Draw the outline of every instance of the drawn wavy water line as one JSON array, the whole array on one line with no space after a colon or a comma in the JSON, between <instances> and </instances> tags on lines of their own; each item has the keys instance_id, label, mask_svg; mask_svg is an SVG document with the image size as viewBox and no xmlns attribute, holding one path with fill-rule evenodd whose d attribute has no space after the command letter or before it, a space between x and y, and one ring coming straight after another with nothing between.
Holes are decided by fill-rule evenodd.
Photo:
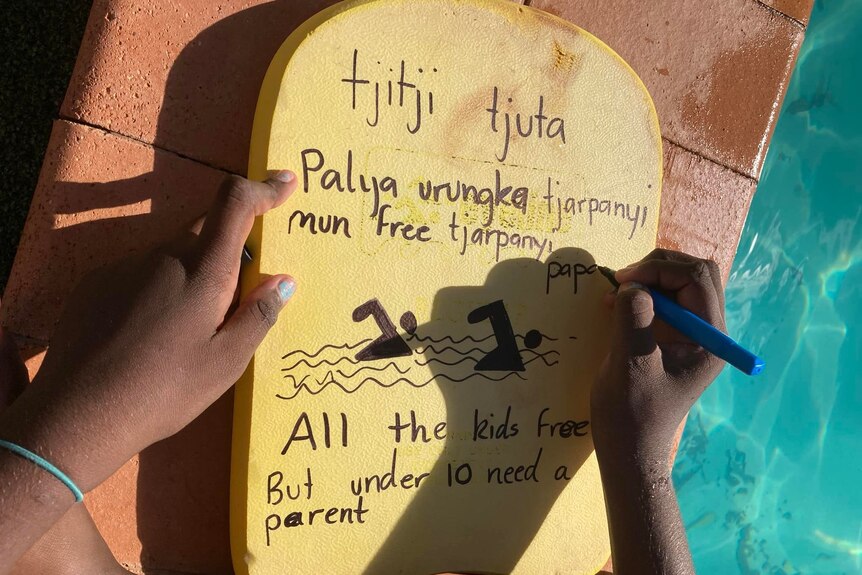
<instances>
[{"instance_id":1,"label":"drawn wavy water line","mask_svg":"<svg viewBox=\"0 0 862 575\"><path fill-rule=\"evenodd\" d=\"M382 367L365 366L358 369L351 374L347 374L340 370L336 370L341 376L348 379L352 377L365 370L368 370L380 372L385 371L387 368L392 367L400 374L403 375L409 372L411 368L407 368L402 371L394 362L390 362Z\"/></svg>"},{"instance_id":2,"label":"drawn wavy water line","mask_svg":"<svg viewBox=\"0 0 862 575\"><path fill-rule=\"evenodd\" d=\"M537 355L537 356L523 363L525 367L526 366L535 361L540 359L544 362L546 366L551 367L557 365L560 361L555 361L551 362L542 355Z\"/></svg>"},{"instance_id":3,"label":"drawn wavy water line","mask_svg":"<svg viewBox=\"0 0 862 575\"><path fill-rule=\"evenodd\" d=\"M297 384L294 376L285 376L294 380L294 394L286 396L277 392L276 397L280 399L287 400L291 399L297 396L302 389L306 389L310 395L317 395L330 386L334 386L340 389L347 394L352 394L359 390L365 383L372 382L383 388L390 388L400 382L405 382L415 388L421 388L426 386L436 379L447 379L454 383L461 383L475 377L477 377L494 382L499 382L514 376L526 381L524 377L517 372L509 372L501 377L497 378L490 377L481 372L474 372L463 378L457 379L445 374L436 374L421 384L416 383L409 379L402 377L397 379L390 383L384 383L377 379L372 377L368 377L362 380L356 387L351 390L346 387L340 382L333 378L329 381L324 381L316 391L304 383L309 376L305 376Z\"/></svg>"},{"instance_id":4,"label":"drawn wavy water line","mask_svg":"<svg viewBox=\"0 0 862 575\"><path fill-rule=\"evenodd\" d=\"M541 332L538 333L542 336L542 340L555 341L553 342L558 341L558 338L555 338L547 335ZM515 337L518 338L524 339L526 338L526 334L516 334Z\"/></svg>"},{"instance_id":5,"label":"drawn wavy water line","mask_svg":"<svg viewBox=\"0 0 862 575\"><path fill-rule=\"evenodd\" d=\"M408 341L429 341L433 343L426 346L420 346L414 349L415 353L423 354L429 352L440 354L449 351L465 354L474 352L487 353L491 350L474 347L467 350L460 350L452 346L447 346L437 349L433 344L447 341L458 344L468 341L480 343L494 338L494 333L480 339L468 335L458 339L448 336L437 338L430 336L419 336L415 334L405 334ZM305 355L304 359L283 370L284 371L294 368L304 363L310 367L318 367L324 363L312 364L310 361L328 350L353 350L372 341L370 337L354 343L332 344L324 345L314 353L301 349L292 351L284 355L280 359L287 359L298 354ZM541 333L543 339L551 341L558 341L556 339ZM515 334L517 338L525 339L525 334ZM322 361L327 365L335 365L326 360Z\"/></svg>"},{"instance_id":6,"label":"drawn wavy water line","mask_svg":"<svg viewBox=\"0 0 862 575\"><path fill-rule=\"evenodd\" d=\"M480 343L485 341L494 337L493 333L481 339L476 339L476 338L468 335L456 340L451 336L444 336L440 338L435 338L431 336L420 336L414 333L415 334L407 334L407 339L410 341L416 340L421 342L430 341L433 343L441 343L448 340L454 344L458 344L467 341L471 341L475 343Z\"/></svg>"},{"instance_id":7,"label":"drawn wavy water line","mask_svg":"<svg viewBox=\"0 0 862 575\"><path fill-rule=\"evenodd\" d=\"M471 341L475 343L480 343L493 338L494 334L493 333L483 338L478 339L469 335L459 339L455 339L451 336L444 336L440 338L435 338L431 336L421 336L414 334L407 334L407 340L410 341L416 340L421 342L430 341L433 343L441 343L448 340L454 344L458 344L467 341ZM539 332L543 339L543 340L554 341L558 341L558 338L555 338L541 332ZM514 336L525 340L526 334L515 334Z\"/></svg>"},{"instance_id":8,"label":"drawn wavy water line","mask_svg":"<svg viewBox=\"0 0 862 575\"><path fill-rule=\"evenodd\" d=\"M306 359L299 360L298 362L289 367L281 368L281 371L289 371L303 364L307 365L310 368L316 368L322 365L334 366L342 362L347 362L355 365L361 363L360 361L345 356L333 362L325 359L313 364Z\"/></svg>"},{"instance_id":9,"label":"drawn wavy water line","mask_svg":"<svg viewBox=\"0 0 862 575\"><path fill-rule=\"evenodd\" d=\"M419 387L426 385L435 379L440 378L444 378L449 380L454 383L460 383L465 381L474 377L479 377L494 382L502 381L510 377L515 376L526 381L526 379L517 372L512 371L499 378L493 378L488 376L483 372L474 372L464 378L456 379L446 374L436 374L431 378Z\"/></svg>"},{"instance_id":10,"label":"drawn wavy water line","mask_svg":"<svg viewBox=\"0 0 862 575\"><path fill-rule=\"evenodd\" d=\"M560 352L556 350L550 350L543 352L539 352L533 349L527 348L517 350L521 353L530 353L536 356L540 356L545 357L551 354L555 354L560 355Z\"/></svg>"},{"instance_id":11,"label":"drawn wavy water line","mask_svg":"<svg viewBox=\"0 0 862 575\"><path fill-rule=\"evenodd\" d=\"M341 345L330 344L326 344L313 354L309 354L306 350L295 350L284 355L281 359L286 359L295 354L304 354L310 359L315 358L326 350L331 349L341 350L342 349L351 350L356 348L371 341L372 341L370 337L353 344L345 343Z\"/></svg>"},{"instance_id":12,"label":"drawn wavy water line","mask_svg":"<svg viewBox=\"0 0 862 575\"><path fill-rule=\"evenodd\" d=\"M422 387L430 382L419 385L407 378L401 377L389 383L384 383L373 377L367 377L360 382L355 388L351 389L338 380L333 379L329 381L325 381L315 390L304 383L306 378L302 379L299 384L294 384L294 394L287 396L276 394L276 397L280 399L291 399L297 396L302 389L307 390L309 394L314 396L320 393L329 386L333 386L337 387L347 394L355 393L358 390L367 382L372 382L384 388L389 388L400 382L405 382L414 387Z\"/></svg>"},{"instance_id":13,"label":"drawn wavy water line","mask_svg":"<svg viewBox=\"0 0 862 575\"><path fill-rule=\"evenodd\" d=\"M549 350L543 353L538 352L533 349L526 348L517 350L521 353L527 353L535 355L532 359L524 362L525 366L540 358L546 366L551 367L558 364L559 360L551 361L547 358L553 354L560 355L560 352L556 350Z\"/></svg>"},{"instance_id":14,"label":"drawn wavy water line","mask_svg":"<svg viewBox=\"0 0 862 575\"><path fill-rule=\"evenodd\" d=\"M300 349L294 350L282 356L281 359L286 359L297 354L302 354L311 359L318 357L319 355L329 349L336 350L352 350L357 348L372 341L372 338L367 338L352 344L346 342L340 345L334 344L326 344L313 353ZM468 341L476 343L481 343L495 337L493 333L482 338L476 338L469 335L456 339L451 336L445 336L438 338L431 336L420 336L414 333L412 334L405 334L406 341L413 341L439 343L447 341L458 344ZM558 339L543 333L539 332L543 340L554 341L558 341ZM526 339L526 334L515 334L516 338ZM573 336L569 339L576 339Z\"/></svg>"},{"instance_id":15,"label":"drawn wavy water line","mask_svg":"<svg viewBox=\"0 0 862 575\"><path fill-rule=\"evenodd\" d=\"M431 363L436 362L448 366L453 366L471 360L475 362L479 362L479 358L475 358L471 356L467 356L457 361L451 362L447 362L438 358L431 358L427 361L423 362L419 360L415 361L416 365L421 366L426 366Z\"/></svg>"},{"instance_id":16,"label":"drawn wavy water line","mask_svg":"<svg viewBox=\"0 0 862 575\"><path fill-rule=\"evenodd\" d=\"M477 347L466 350L461 350L452 346L445 346L439 349L435 348L432 343L430 345L417 347L415 350L417 353L424 354L429 351L433 353L440 354L450 351L456 352L465 355L475 352L486 354L492 350L488 350Z\"/></svg>"},{"instance_id":17,"label":"drawn wavy water line","mask_svg":"<svg viewBox=\"0 0 862 575\"><path fill-rule=\"evenodd\" d=\"M547 366L551 367L558 364L560 361L551 361L546 357L552 354L555 354L559 355L559 352L555 350L551 350L543 354L535 352L536 351L528 349L526 350L519 350L533 353L535 357L523 363L525 366L534 361L541 359ZM475 358L471 356L467 356L457 361L451 362L447 362L438 358L430 358L428 361L424 362L417 360L414 362L419 366L426 366L432 362L436 362L448 366L454 366L469 360L479 363L480 358Z\"/></svg>"},{"instance_id":18,"label":"drawn wavy water line","mask_svg":"<svg viewBox=\"0 0 862 575\"><path fill-rule=\"evenodd\" d=\"M343 357L333 361L323 359L316 363L312 363L307 359L302 359L288 367L280 368L281 372L288 372L302 365L305 365L312 369L325 365L333 367L343 362L349 363L353 365L358 365L362 362L349 357ZM547 366L554 365L559 362L550 363L546 356L553 354L559 355L558 350L552 350L542 353L536 352L534 349L519 349L519 353L530 353L537 356L525 363L526 364L540 357ZM425 366L432 362L437 362L443 365L452 366L462 363L468 360L479 361L478 359L471 356L466 356L459 360L452 362L447 362L437 358L429 358L428 361L422 362L416 359L416 364L420 366ZM394 366L399 373L404 374L393 361L383 367L364 366L349 376L339 371L343 377L352 377L364 369L376 371L382 371L390 366ZM482 353L487 353L487 351L477 348L472 349L466 352L462 352L455 348L447 347L439 351L433 350L434 352L439 354L449 350L461 353L470 353L474 351L478 351ZM291 377L288 373L283 377Z\"/></svg>"}]
</instances>

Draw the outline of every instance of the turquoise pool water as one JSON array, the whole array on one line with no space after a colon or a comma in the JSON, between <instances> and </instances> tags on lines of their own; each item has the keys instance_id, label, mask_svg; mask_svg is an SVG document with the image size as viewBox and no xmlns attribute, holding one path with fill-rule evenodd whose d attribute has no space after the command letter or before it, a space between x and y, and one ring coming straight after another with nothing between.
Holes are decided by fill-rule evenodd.
<instances>
[{"instance_id":1,"label":"turquoise pool water","mask_svg":"<svg viewBox=\"0 0 862 575\"><path fill-rule=\"evenodd\" d=\"M740 244L727 291L727 316L730 332L765 357L767 371L752 379L727 369L694 407L687 425L673 477L699 574L862 574L862 332L862 44L862 3L858 0L817 0L812 18Z\"/></svg>"}]
</instances>

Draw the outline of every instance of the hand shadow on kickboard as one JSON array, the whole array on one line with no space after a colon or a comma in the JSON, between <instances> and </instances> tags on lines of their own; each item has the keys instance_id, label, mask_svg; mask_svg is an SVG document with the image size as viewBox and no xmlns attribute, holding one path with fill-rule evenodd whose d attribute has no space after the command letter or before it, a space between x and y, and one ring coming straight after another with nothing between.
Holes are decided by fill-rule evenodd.
<instances>
[{"instance_id":1,"label":"hand shadow on kickboard","mask_svg":"<svg viewBox=\"0 0 862 575\"><path fill-rule=\"evenodd\" d=\"M403 574L428 575L441 572L511 574L566 486L577 489L576 482L554 479L563 464L567 477L574 477L593 450L589 411L589 395L593 377L602 362L609 340L609 312L600 303L609 286L599 274L554 279L550 290L559 297L546 298L547 263L525 258L502 261L491 269L483 286L446 287L435 295L431 320L404 337L411 349L433 369L432 385L438 386L445 402L447 429L444 450L363 575ZM517 422L520 438L473 440L475 422L485 420L494 427L493 435ZM584 436L550 436L549 426L542 427L543 437L537 441L540 413L547 408L541 420L547 424L569 421L586 422L577 430ZM552 253L547 262L578 262L588 269L596 262L587 251L566 247ZM502 326L491 335L467 338L456 323L471 316L485 334L495 320ZM469 484L448 486L450 474L463 480L469 475L462 463L476 460L476 453L485 453L501 470L495 471L492 463L471 467ZM533 465L537 481L505 483L505 468L524 465L523 479ZM482 358L491 360L490 371L475 371ZM512 364L512 353L519 355L524 371ZM578 522L578 508L566 512L573 522ZM500 336L509 321L512 337ZM501 352L494 359L485 354L493 348ZM501 322L500 302L507 317ZM571 293L577 278L577 294ZM552 324L554 333L543 327Z\"/></svg>"}]
</instances>

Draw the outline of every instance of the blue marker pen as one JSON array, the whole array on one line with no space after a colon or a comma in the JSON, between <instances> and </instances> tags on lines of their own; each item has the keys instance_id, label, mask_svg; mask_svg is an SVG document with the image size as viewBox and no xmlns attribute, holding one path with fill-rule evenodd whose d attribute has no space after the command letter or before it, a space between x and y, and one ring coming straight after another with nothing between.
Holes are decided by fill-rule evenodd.
<instances>
[{"instance_id":1,"label":"blue marker pen","mask_svg":"<svg viewBox=\"0 0 862 575\"><path fill-rule=\"evenodd\" d=\"M655 314L660 318L711 353L748 375L756 375L762 372L765 366L764 361L754 354L741 346L734 340L691 312L685 309L659 292L646 288L652 296ZM615 272L606 267L598 266L599 271L616 287L620 285L615 278Z\"/></svg>"}]
</instances>

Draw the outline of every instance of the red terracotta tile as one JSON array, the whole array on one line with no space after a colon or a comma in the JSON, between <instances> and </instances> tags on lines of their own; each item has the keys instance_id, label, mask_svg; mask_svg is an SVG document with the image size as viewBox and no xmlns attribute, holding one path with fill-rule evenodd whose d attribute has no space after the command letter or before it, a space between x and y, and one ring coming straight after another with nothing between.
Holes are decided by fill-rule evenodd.
<instances>
[{"instance_id":1,"label":"red terracotta tile","mask_svg":"<svg viewBox=\"0 0 862 575\"><path fill-rule=\"evenodd\" d=\"M244 173L252 118L258 92L268 61L293 26L283 13L312 14L318 2L282 4L281 11L262 0L239 2L213 2L209 0L157 1L126 0L95 0L61 115L67 118L83 121L235 172Z\"/></svg>"},{"instance_id":2,"label":"red terracotta tile","mask_svg":"<svg viewBox=\"0 0 862 575\"><path fill-rule=\"evenodd\" d=\"M137 487L137 521L132 532L141 542L140 562L145 568L184 573L199 573L209 575L229 575L233 573L230 551L229 525L230 458L233 406L233 392L228 392L179 434L152 446L140 454Z\"/></svg>"},{"instance_id":3,"label":"red terracotta tile","mask_svg":"<svg viewBox=\"0 0 862 575\"><path fill-rule=\"evenodd\" d=\"M755 0L775 9L803 24L807 25L814 4L814 0Z\"/></svg>"},{"instance_id":4,"label":"red terracotta tile","mask_svg":"<svg viewBox=\"0 0 862 575\"><path fill-rule=\"evenodd\" d=\"M29 380L32 381L41 366L45 356L46 348L45 346L32 343L24 343L23 345L19 345L19 351L28 373Z\"/></svg>"},{"instance_id":5,"label":"red terracotta tile","mask_svg":"<svg viewBox=\"0 0 862 575\"><path fill-rule=\"evenodd\" d=\"M12 332L44 342L48 341L67 294L86 272L134 252L148 249L173 237L187 223L206 209L223 173L180 157L104 131L59 120L54 126L40 177L3 299L2 322Z\"/></svg>"},{"instance_id":6,"label":"red terracotta tile","mask_svg":"<svg viewBox=\"0 0 862 575\"><path fill-rule=\"evenodd\" d=\"M701 257L715 260L721 268L725 282L728 277L750 203L756 188L755 181L689 152L665 140L664 145L664 175L658 243L660 247L682 251Z\"/></svg>"},{"instance_id":7,"label":"red terracotta tile","mask_svg":"<svg viewBox=\"0 0 862 575\"><path fill-rule=\"evenodd\" d=\"M99 530L118 562L135 570L140 570L140 561L142 546L135 527L137 520L137 503L139 456L136 456L93 491L86 494L85 503Z\"/></svg>"},{"instance_id":8,"label":"red terracotta tile","mask_svg":"<svg viewBox=\"0 0 862 575\"><path fill-rule=\"evenodd\" d=\"M133 571L151 574L163 570L174 575L184 573L214 575L232 575L229 540L229 487L232 396L229 392L179 434L152 446L131 460L108 480L86 496L85 501L99 529L117 560Z\"/></svg>"},{"instance_id":9,"label":"red terracotta tile","mask_svg":"<svg viewBox=\"0 0 862 575\"><path fill-rule=\"evenodd\" d=\"M531 5L566 18L600 38L627 60L644 81L656 104L664 136L681 146L757 179L803 35L800 25L752 0L534 0Z\"/></svg>"},{"instance_id":10,"label":"red terracotta tile","mask_svg":"<svg viewBox=\"0 0 862 575\"><path fill-rule=\"evenodd\" d=\"M336 0L215 2L207 0L95 0L74 72L61 111L62 116L119 133L236 173L246 174L248 149L254 112L261 83L266 70L277 49L297 25Z\"/></svg>"}]
</instances>

